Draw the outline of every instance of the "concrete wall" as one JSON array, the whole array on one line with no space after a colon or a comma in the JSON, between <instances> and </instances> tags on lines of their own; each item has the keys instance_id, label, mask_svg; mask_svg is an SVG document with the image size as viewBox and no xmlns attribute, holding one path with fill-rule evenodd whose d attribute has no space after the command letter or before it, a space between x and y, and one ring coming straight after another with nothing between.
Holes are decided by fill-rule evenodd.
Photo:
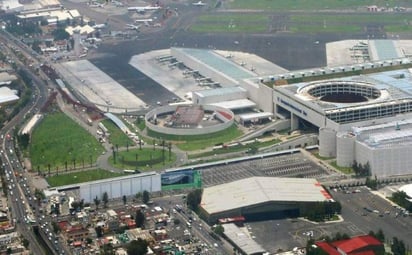
<instances>
[{"instance_id":1,"label":"concrete wall","mask_svg":"<svg viewBox=\"0 0 412 255\"><path fill-rule=\"evenodd\" d=\"M241 80L239 85L248 91L248 98L257 104L258 108L266 112L274 112L273 101L273 89L261 83L260 82L258 78L253 78L255 79Z\"/></svg>"},{"instance_id":2,"label":"concrete wall","mask_svg":"<svg viewBox=\"0 0 412 255\"><path fill-rule=\"evenodd\" d=\"M161 191L161 175L154 172L149 173L139 174L124 177L114 178L100 181L88 182L89 183L80 184L80 198L87 202L93 203L94 199L97 196L100 200L104 192L107 192L109 199L120 198L124 195L129 196L137 194L138 192L142 192L146 190L149 192L154 192Z\"/></svg>"},{"instance_id":3,"label":"concrete wall","mask_svg":"<svg viewBox=\"0 0 412 255\"><path fill-rule=\"evenodd\" d=\"M279 106L287 110L293 114L298 117L306 120L314 125L318 127L326 127L333 126L330 128L334 129L334 122L327 120L324 115L318 112L311 109L305 105L295 101L295 99L289 97L274 90L273 93L273 101L275 109L275 113L276 115L278 105Z\"/></svg>"},{"instance_id":4,"label":"concrete wall","mask_svg":"<svg viewBox=\"0 0 412 255\"><path fill-rule=\"evenodd\" d=\"M362 143L356 142L356 160L358 163L365 164L369 162L371 168L372 176L385 177L397 175L401 175L410 174L412 162L412 147L407 145L392 146L386 147L376 148L372 148Z\"/></svg>"},{"instance_id":5,"label":"concrete wall","mask_svg":"<svg viewBox=\"0 0 412 255\"><path fill-rule=\"evenodd\" d=\"M223 130L231 126L234 122L234 114L229 110L220 107L208 105L203 106L204 109L210 111L221 111L230 114L232 118L228 120L220 115L222 114L217 113L216 117L223 121L226 120L225 122L211 126L204 127L200 128L190 128L186 129L176 128L170 128L162 126L156 125L148 121L149 119L153 118L154 114L158 115L169 112L174 112L177 106L168 105L168 106L159 107L147 113L145 117L146 127L151 130L159 133L175 135L197 135L213 133Z\"/></svg>"}]
</instances>

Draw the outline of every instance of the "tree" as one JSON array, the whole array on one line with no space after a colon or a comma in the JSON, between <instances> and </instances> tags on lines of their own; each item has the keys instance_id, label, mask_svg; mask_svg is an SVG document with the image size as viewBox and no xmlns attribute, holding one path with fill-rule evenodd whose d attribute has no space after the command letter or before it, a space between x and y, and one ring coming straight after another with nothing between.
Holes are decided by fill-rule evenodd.
<instances>
[{"instance_id":1,"label":"tree","mask_svg":"<svg viewBox=\"0 0 412 255\"><path fill-rule=\"evenodd\" d=\"M53 221L52 220L52 225L53 231L55 234L59 233L61 229L60 228L59 224L57 222Z\"/></svg>"},{"instance_id":2,"label":"tree","mask_svg":"<svg viewBox=\"0 0 412 255\"><path fill-rule=\"evenodd\" d=\"M135 218L135 222L137 227L142 228L144 227L145 217L144 212L143 214L142 210L137 210Z\"/></svg>"},{"instance_id":3,"label":"tree","mask_svg":"<svg viewBox=\"0 0 412 255\"><path fill-rule=\"evenodd\" d=\"M134 240L129 243L126 248L128 255L144 255L147 253L148 249L148 242L139 238L138 240Z\"/></svg>"},{"instance_id":4,"label":"tree","mask_svg":"<svg viewBox=\"0 0 412 255\"><path fill-rule=\"evenodd\" d=\"M220 224L216 225L213 230L214 232L215 233L220 236L223 236L224 231L224 227Z\"/></svg>"},{"instance_id":5,"label":"tree","mask_svg":"<svg viewBox=\"0 0 412 255\"><path fill-rule=\"evenodd\" d=\"M106 193L105 191L102 196L102 200L105 208L107 208L107 204L109 200L108 195L107 191Z\"/></svg>"},{"instance_id":6,"label":"tree","mask_svg":"<svg viewBox=\"0 0 412 255\"><path fill-rule=\"evenodd\" d=\"M19 135L17 136L19 144L23 150L24 150L28 147L30 139L30 135L26 133L25 134Z\"/></svg>"},{"instance_id":7,"label":"tree","mask_svg":"<svg viewBox=\"0 0 412 255\"><path fill-rule=\"evenodd\" d=\"M382 229L379 229L375 236L379 241L383 242L385 241L385 237L383 232Z\"/></svg>"},{"instance_id":8,"label":"tree","mask_svg":"<svg viewBox=\"0 0 412 255\"><path fill-rule=\"evenodd\" d=\"M127 199L126 195L123 195L122 200L123 200L123 204L126 205L127 201Z\"/></svg>"},{"instance_id":9,"label":"tree","mask_svg":"<svg viewBox=\"0 0 412 255\"><path fill-rule=\"evenodd\" d=\"M306 246L306 254L309 255L326 255L329 254L325 252L321 249L316 246L314 246L315 242L315 240L311 238L311 239L308 240Z\"/></svg>"},{"instance_id":10,"label":"tree","mask_svg":"<svg viewBox=\"0 0 412 255\"><path fill-rule=\"evenodd\" d=\"M173 221L174 225L179 225L180 223L180 219L176 218L175 217Z\"/></svg>"},{"instance_id":11,"label":"tree","mask_svg":"<svg viewBox=\"0 0 412 255\"><path fill-rule=\"evenodd\" d=\"M196 189L196 190L189 192L187 196L187 203L188 207L194 211L197 211L199 205L201 201L202 194L202 190L200 189Z\"/></svg>"},{"instance_id":12,"label":"tree","mask_svg":"<svg viewBox=\"0 0 412 255\"><path fill-rule=\"evenodd\" d=\"M96 196L94 199L95 207L96 205L96 210L97 210L100 203L100 199Z\"/></svg>"},{"instance_id":13,"label":"tree","mask_svg":"<svg viewBox=\"0 0 412 255\"><path fill-rule=\"evenodd\" d=\"M28 240L25 238L23 238L22 241L23 246L27 249L30 243L29 240Z\"/></svg>"},{"instance_id":14,"label":"tree","mask_svg":"<svg viewBox=\"0 0 412 255\"><path fill-rule=\"evenodd\" d=\"M405 255L406 253L406 249L405 245L403 241L398 239L397 237L393 237L391 248L393 255Z\"/></svg>"},{"instance_id":15,"label":"tree","mask_svg":"<svg viewBox=\"0 0 412 255\"><path fill-rule=\"evenodd\" d=\"M103 228L101 226L97 226L95 229L96 232L96 236L99 238L103 237L104 231L103 233Z\"/></svg>"},{"instance_id":16,"label":"tree","mask_svg":"<svg viewBox=\"0 0 412 255\"><path fill-rule=\"evenodd\" d=\"M70 38L70 34L66 32L64 28L59 28L55 29L52 33L52 36L53 34L55 40L65 40Z\"/></svg>"},{"instance_id":17,"label":"tree","mask_svg":"<svg viewBox=\"0 0 412 255\"><path fill-rule=\"evenodd\" d=\"M150 199L150 195L148 191L146 190L144 191L143 192L142 197L142 201L145 205L146 204L148 203Z\"/></svg>"}]
</instances>

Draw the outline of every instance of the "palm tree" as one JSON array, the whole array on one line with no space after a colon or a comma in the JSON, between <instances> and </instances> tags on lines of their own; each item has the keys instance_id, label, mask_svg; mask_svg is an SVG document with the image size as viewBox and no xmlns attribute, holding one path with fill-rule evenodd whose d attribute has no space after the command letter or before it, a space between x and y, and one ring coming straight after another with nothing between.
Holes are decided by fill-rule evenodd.
<instances>
[{"instance_id":1,"label":"palm tree","mask_svg":"<svg viewBox=\"0 0 412 255\"><path fill-rule=\"evenodd\" d=\"M100 199L96 196L94 199L94 202L96 206L96 210L97 210L100 203Z\"/></svg>"},{"instance_id":2,"label":"palm tree","mask_svg":"<svg viewBox=\"0 0 412 255\"><path fill-rule=\"evenodd\" d=\"M109 200L108 195L108 193L106 192L104 192L102 198L103 204L104 202L104 206L106 209L108 201Z\"/></svg>"}]
</instances>

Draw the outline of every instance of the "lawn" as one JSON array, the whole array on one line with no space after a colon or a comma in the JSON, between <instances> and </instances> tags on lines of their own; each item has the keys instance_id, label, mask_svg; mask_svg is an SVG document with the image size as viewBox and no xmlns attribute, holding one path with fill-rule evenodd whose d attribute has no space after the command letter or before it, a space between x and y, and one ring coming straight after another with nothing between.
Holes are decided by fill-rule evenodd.
<instances>
[{"instance_id":1,"label":"lawn","mask_svg":"<svg viewBox=\"0 0 412 255\"><path fill-rule=\"evenodd\" d=\"M368 24L381 26L387 32L399 32L410 31L411 27L407 25L411 16L403 14L383 13L385 14L368 13L366 14L340 14L336 15L326 14L318 14L314 15L302 14L294 14L290 16L287 25L289 31L297 33L301 32L308 33L315 33L319 32L330 33L354 33L363 31L366 25Z\"/></svg>"},{"instance_id":2,"label":"lawn","mask_svg":"<svg viewBox=\"0 0 412 255\"><path fill-rule=\"evenodd\" d=\"M134 149L127 151L119 151L116 155L116 161L115 163L113 155L109 157L109 163L113 165L114 167L122 169L128 169L133 170L137 169L141 171L157 169L160 169L174 164L176 160L176 156L172 151L169 155L169 150L166 146L164 153L165 158L163 162L163 151L161 146L155 146L155 151L152 146L151 148ZM137 162L136 159L136 154L137 156Z\"/></svg>"},{"instance_id":3,"label":"lawn","mask_svg":"<svg viewBox=\"0 0 412 255\"><path fill-rule=\"evenodd\" d=\"M246 14L233 14L223 15L217 14L219 15L203 15L198 17L196 22L190 29L195 32L262 32L266 31L269 19L266 15Z\"/></svg>"},{"instance_id":4,"label":"lawn","mask_svg":"<svg viewBox=\"0 0 412 255\"><path fill-rule=\"evenodd\" d=\"M46 115L40 123L35 129L32 135L29 150L33 169L43 171L47 170L49 163L51 169L55 169L57 167L64 170L65 162L71 166L73 162L85 162L90 163L90 161L94 162L97 158L104 150L100 143L91 135L80 126L64 114L59 112Z\"/></svg>"},{"instance_id":5,"label":"lawn","mask_svg":"<svg viewBox=\"0 0 412 255\"><path fill-rule=\"evenodd\" d=\"M201 135L189 135L185 136L169 135L160 134L149 130L148 131L149 136L170 141L174 141L177 147L182 150L187 151L199 150L208 148L217 144L221 144L232 141L234 139L242 135L242 131L237 128L236 125L232 125L231 127L219 132L209 134Z\"/></svg>"},{"instance_id":6,"label":"lawn","mask_svg":"<svg viewBox=\"0 0 412 255\"><path fill-rule=\"evenodd\" d=\"M370 5L376 5L382 7L386 6L391 7L399 6L408 7L412 6L410 2L402 0L334 0L270 0L272 1L264 0L235 0L228 5L232 9L246 9L265 10L276 11L299 10L316 10L339 9L355 9L360 7L364 7Z\"/></svg>"},{"instance_id":7,"label":"lawn","mask_svg":"<svg viewBox=\"0 0 412 255\"><path fill-rule=\"evenodd\" d=\"M352 168L353 167L342 167L338 166L336 161L333 161L329 164L339 171L345 174L353 174L354 172Z\"/></svg>"},{"instance_id":8,"label":"lawn","mask_svg":"<svg viewBox=\"0 0 412 255\"><path fill-rule=\"evenodd\" d=\"M61 174L53 176L47 178L47 183L48 181L49 185L53 187L73 184L86 182L103 179L111 178L120 176L124 176L126 174L120 173L116 173L100 169L96 169L92 170L85 170L85 171Z\"/></svg>"},{"instance_id":9,"label":"lawn","mask_svg":"<svg viewBox=\"0 0 412 255\"><path fill-rule=\"evenodd\" d=\"M110 120L102 120L103 124L108 130L110 134L109 139L110 143L114 145L118 145L120 147L126 147L127 145L132 146L136 144L123 132Z\"/></svg>"}]
</instances>

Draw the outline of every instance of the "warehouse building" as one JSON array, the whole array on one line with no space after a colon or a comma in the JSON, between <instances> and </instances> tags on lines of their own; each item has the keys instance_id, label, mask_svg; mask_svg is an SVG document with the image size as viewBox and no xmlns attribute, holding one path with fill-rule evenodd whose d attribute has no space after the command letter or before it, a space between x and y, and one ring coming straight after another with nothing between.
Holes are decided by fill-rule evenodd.
<instances>
[{"instance_id":1,"label":"warehouse building","mask_svg":"<svg viewBox=\"0 0 412 255\"><path fill-rule=\"evenodd\" d=\"M218 219L232 217L243 216L248 220L261 220L275 218L292 217L296 217L305 212L308 204L323 201L331 201L331 195L314 179L292 178L262 177L253 177L249 178L211 187L205 188L203 192L202 199L200 207L205 216L208 223L212 224L216 223Z\"/></svg>"}]
</instances>

